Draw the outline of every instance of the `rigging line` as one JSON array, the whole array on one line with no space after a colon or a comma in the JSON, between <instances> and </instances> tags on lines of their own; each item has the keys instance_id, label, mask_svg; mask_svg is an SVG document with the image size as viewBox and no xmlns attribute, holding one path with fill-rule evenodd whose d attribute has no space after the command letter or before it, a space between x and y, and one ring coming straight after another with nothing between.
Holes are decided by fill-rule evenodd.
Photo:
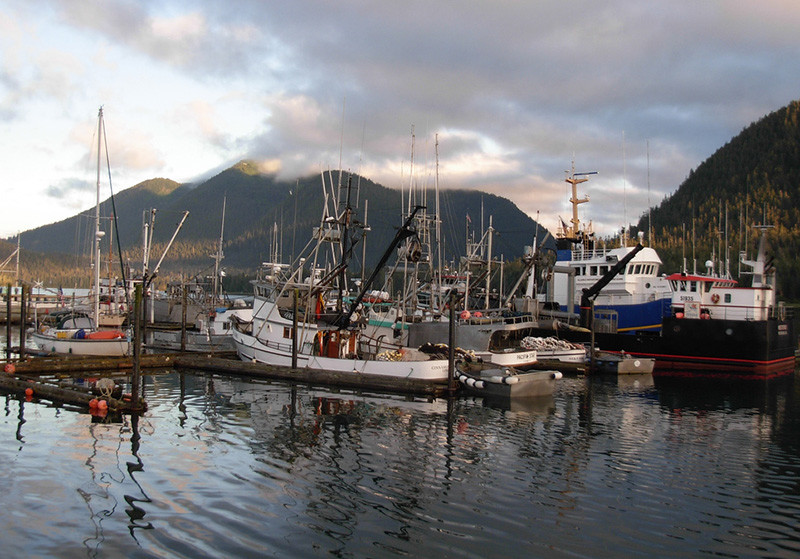
<instances>
[{"instance_id":1,"label":"rigging line","mask_svg":"<svg viewBox=\"0 0 800 559\"><path fill-rule=\"evenodd\" d=\"M111 199L113 218L114 229L116 233L116 241L119 259L123 289L125 294L126 308L131 308L131 307L123 260L123 256L118 225L118 217L115 204L115 198L113 190L110 166L110 159L107 142L107 135L105 127L105 121L102 122L103 128L102 133L105 146L106 158L110 193L111 191ZM111 293L111 286L109 283L109 293Z\"/></svg>"}]
</instances>

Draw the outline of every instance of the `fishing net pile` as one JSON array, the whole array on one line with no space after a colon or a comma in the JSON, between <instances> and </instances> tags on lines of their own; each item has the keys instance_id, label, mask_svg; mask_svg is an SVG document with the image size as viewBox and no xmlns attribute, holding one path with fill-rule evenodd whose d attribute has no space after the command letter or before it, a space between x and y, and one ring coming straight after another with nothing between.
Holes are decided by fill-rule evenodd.
<instances>
[{"instance_id":1,"label":"fishing net pile","mask_svg":"<svg viewBox=\"0 0 800 559\"><path fill-rule=\"evenodd\" d=\"M583 349L582 345L553 337L548 337L544 338L540 337L527 336L521 340L521 345L524 349L542 351L565 350Z\"/></svg>"}]
</instances>

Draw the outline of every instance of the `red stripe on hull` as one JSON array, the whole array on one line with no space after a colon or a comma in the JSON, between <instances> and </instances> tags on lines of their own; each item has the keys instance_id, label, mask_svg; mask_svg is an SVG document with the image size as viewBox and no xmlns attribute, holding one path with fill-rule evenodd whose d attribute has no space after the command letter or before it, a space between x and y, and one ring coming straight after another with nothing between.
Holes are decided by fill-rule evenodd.
<instances>
[{"instance_id":1,"label":"red stripe on hull","mask_svg":"<svg viewBox=\"0 0 800 559\"><path fill-rule=\"evenodd\" d=\"M655 365L653 376L684 377L705 377L747 379L764 380L788 375L793 373L795 369L795 357L791 357L770 361L754 361L711 359L698 360L694 359L657 359Z\"/></svg>"},{"instance_id":2,"label":"red stripe on hull","mask_svg":"<svg viewBox=\"0 0 800 559\"><path fill-rule=\"evenodd\" d=\"M787 375L794 372L796 360L794 356L767 361L679 355L668 355L655 353L633 352L631 354L639 357L656 359L653 376L692 377L739 378L768 379Z\"/></svg>"}]
</instances>

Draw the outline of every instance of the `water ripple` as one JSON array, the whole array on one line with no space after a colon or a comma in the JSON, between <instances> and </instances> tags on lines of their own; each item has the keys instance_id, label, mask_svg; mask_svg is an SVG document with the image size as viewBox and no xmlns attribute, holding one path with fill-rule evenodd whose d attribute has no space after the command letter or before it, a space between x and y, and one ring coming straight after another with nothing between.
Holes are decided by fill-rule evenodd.
<instances>
[{"instance_id":1,"label":"water ripple","mask_svg":"<svg viewBox=\"0 0 800 559\"><path fill-rule=\"evenodd\" d=\"M800 552L800 460L796 436L800 413L790 386L753 397L711 392L704 401L676 388L655 387L644 379L563 379L553 398L511 406L469 398L447 402L320 390L207 375L174 374L148 379L145 390L150 408L142 419L100 424L88 416L7 397L0 423L1 521L6 529L1 543L9 555L46 556L213 557L224 556L305 557L312 555L366 557L434 556L475 558L494 556L659 556L790 557Z\"/></svg>"}]
</instances>

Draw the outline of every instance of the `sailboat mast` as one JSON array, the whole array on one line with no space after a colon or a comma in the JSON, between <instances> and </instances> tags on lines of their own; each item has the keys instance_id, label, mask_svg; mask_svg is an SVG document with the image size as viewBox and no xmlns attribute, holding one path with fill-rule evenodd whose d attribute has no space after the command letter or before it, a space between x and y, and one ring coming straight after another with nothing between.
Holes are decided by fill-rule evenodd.
<instances>
[{"instance_id":1,"label":"sailboat mast","mask_svg":"<svg viewBox=\"0 0 800 559\"><path fill-rule=\"evenodd\" d=\"M101 138L103 126L103 110L101 106L98 115L98 130L96 190L95 225L95 233L93 243L93 264L94 276L93 280L94 302L94 326L96 329L99 325L99 310L100 296L99 292L100 278L100 238L102 234L100 230L100 180L101 158L101 149L102 143Z\"/></svg>"},{"instance_id":2,"label":"sailboat mast","mask_svg":"<svg viewBox=\"0 0 800 559\"><path fill-rule=\"evenodd\" d=\"M221 300L221 287L219 279L220 267L220 263L223 256L223 242L226 205L226 195L223 199L222 217L220 235L218 249L214 255L215 261L215 265L213 285L213 296L217 301Z\"/></svg>"},{"instance_id":3,"label":"sailboat mast","mask_svg":"<svg viewBox=\"0 0 800 559\"><path fill-rule=\"evenodd\" d=\"M436 299L431 301L435 308L443 308L443 302L438 299L442 297L442 270L443 272L442 258L443 244L441 240L441 214L440 203L439 180L439 152L438 133L435 137L435 154L436 158L435 179L435 200L436 212L435 216L436 252L437 259L436 264L434 293L436 294Z\"/></svg>"}]
</instances>

